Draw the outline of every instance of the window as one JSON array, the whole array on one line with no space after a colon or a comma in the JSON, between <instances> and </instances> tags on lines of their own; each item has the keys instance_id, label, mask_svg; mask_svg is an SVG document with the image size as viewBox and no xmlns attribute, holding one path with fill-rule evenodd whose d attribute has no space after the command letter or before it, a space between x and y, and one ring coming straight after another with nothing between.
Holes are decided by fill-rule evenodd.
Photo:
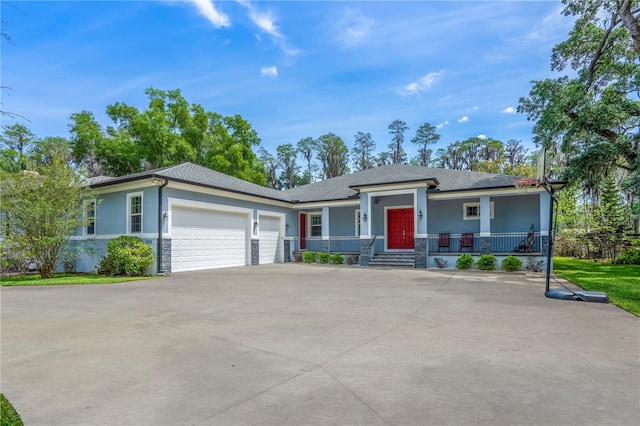
<instances>
[{"instance_id":1,"label":"window","mask_svg":"<svg viewBox=\"0 0 640 426\"><path fill-rule=\"evenodd\" d=\"M310 214L309 216L310 230L310 236L313 237L318 237L322 236L322 215L320 214Z\"/></svg>"},{"instance_id":2,"label":"window","mask_svg":"<svg viewBox=\"0 0 640 426\"><path fill-rule=\"evenodd\" d=\"M361 222L360 211L358 208L355 212L355 236L360 236L361 234Z\"/></svg>"},{"instance_id":3,"label":"window","mask_svg":"<svg viewBox=\"0 0 640 426\"><path fill-rule=\"evenodd\" d=\"M84 220L85 218L84 227L84 235L95 235L95 208L96 204L95 200L91 200L84 203Z\"/></svg>"},{"instance_id":4,"label":"window","mask_svg":"<svg viewBox=\"0 0 640 426\"><path fill-rule=\"evenodd\" d=\"M134 194L127 194L128 208L128 233L142 233L142 199L143 198L142 193L136 193Z\"/></svg>"},{"instance_id":5,"label":"window","mask_svg":"<svg viewBox=\"0 0 640 426\"><path fill-rule=\"evenodd\" d=\"M463 203L463 220L480 220L480 203L475 203ZM494 217L494 203L492 200L490 203L490 218L493 219Z\"/></svg>"}]
</instances>

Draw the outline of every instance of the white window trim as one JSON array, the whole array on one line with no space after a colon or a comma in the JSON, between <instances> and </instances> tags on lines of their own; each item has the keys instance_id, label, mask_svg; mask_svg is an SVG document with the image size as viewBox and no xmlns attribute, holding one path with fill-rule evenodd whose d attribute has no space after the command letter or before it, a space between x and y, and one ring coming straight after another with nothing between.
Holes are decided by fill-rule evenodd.
<instances>
[{"instance_id":1,"label":"white window trim","mask_svg":"<svg viewBox=\"0 0 640 426\"><path fill-rule=\"evenodd\" d=\"M360 220L361 222L360 213L360 209L356 209L355 212L355 224L354 233L356 237L359 237L361 234L361 227Z\"/></svg>"},{"instance_id":2,"label":"white window trim","mask_svg":"<svg viewBox=\"0 0 640 426\"><path fill-rule=\"evenodd\" d=\"M466 220L480 220L480 202L474 202L470 203L463 203L463 219ZM467 213L467 208L469 207L477 207L478 209L478 215L476 216L468 216ZM492 200L490 203L490 219L494 219L494 203Z\"/></svg>"},{"instance_id":3,"label":"white window trim","mask_svg":"<svg viewBox=\"0 0 640 426\"><path fill-rule=\"evenodd\" d=\"M129 235L133 234L138 235L143 233L144 203L144 192L134 192L132 193L127 193L126 214L126 234ZM131 201L133 197L138 197L138 195L141 199L140 225L140 232L131 232Z\"/></svg>"},{"instance_id":4,"label":"white window trim","mask_svg":"<svg viewBox=\"0 0 640 426\"><path fill-rule=\"evenodd\" d=\"M88 199L83 201L83 217L84 221L88 220L87 213L87 207L89 204L93 204L93 233L89 234L87 229L89 225L85 222L83 224L83 230L82 235L89 236L89 235L94 236L96 235L96 227L97 221L96 223L97 213L97 203L96 199Z\"/></svg>"},{"instance_id":5,"label":"white window trim","mask_svg":"<svg viewBox=\"0 0 640 426\"><path fill-rule=\"evenodd\" d=\"M321 238L322 236L322 211L315 211L313 212L308 212L307 215L307 221L308 231L307 238ZM316 236L312 236L312 217L314 216L320 216L321 221L320 225L314 225L316 226L320 226L320 228L321 234Z\"/></svg>"}]
</instances>

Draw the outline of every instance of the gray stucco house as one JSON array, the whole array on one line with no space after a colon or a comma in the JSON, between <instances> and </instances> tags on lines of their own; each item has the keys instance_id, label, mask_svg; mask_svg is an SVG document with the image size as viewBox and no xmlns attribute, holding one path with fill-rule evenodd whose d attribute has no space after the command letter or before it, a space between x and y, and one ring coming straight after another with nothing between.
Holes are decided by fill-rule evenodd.
<instances>
[{"instance_id":1,"label":"gray stucco house","mask_svg":"<svg viewBox=\"0 0 640 426\"><path fill-rule=\"evenodd\" d=\"M89 185L99 193L96 200L85 200L85 214L94 216L94 223L78 232L73 241L94 247L90 252L78 250L77 271L94 271L106 250L107 241L121 235L137 235L154 248L157 263L149 273L175 272L292 261L294 253L308 250L359 254L359 265L395 263L421 268L435 267L435 258L447 259L449 267L455 267L455 258L465 251L475 255L492 253L499 257L511 254L539 257L543 261L549 234L549 196L543 188L532 187L525 193L514 188L514 176L403 165L382 166L283 191L261 187L191 163L183 164L115 178L93 178Z\"/></svg>"}]
</instances>

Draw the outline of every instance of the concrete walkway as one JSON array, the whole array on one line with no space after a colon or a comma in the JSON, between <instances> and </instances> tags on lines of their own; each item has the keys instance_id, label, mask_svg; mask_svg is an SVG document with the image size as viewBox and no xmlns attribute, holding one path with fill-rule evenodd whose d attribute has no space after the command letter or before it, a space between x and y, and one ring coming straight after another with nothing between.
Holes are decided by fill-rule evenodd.
<instances>
[{"instance_id":1,"label":"concrete walkway","mask_svg":"<svg viewBox=\"0 0 640 426\"><path fill-rule=\"evenodd\" d=\"M494 425L640 425L640 319L611 305L545 299L543 277L518 274L411 270L392 270L288 264L177 274L169 278L111 285L2 288L2 390L28 425Z\"/></svg>"}]
</instances>

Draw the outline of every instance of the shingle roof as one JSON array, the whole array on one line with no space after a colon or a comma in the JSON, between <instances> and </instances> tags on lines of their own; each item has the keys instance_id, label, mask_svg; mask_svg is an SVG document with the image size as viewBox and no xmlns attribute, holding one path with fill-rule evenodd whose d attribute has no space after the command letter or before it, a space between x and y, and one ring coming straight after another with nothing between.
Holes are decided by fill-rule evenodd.
<instances>
[{"instance_id":1,"label":"shingle roof","mask_svg":"<svg viewBox=\"0 0 640 426\"><path fill-rule=\"evenodd\" d=\"M358 193L353 187L372 185L388 184L435 179L439 182L438 190L442 192L447 191L487 189L492 188L508 187L513 185L513 180L519 177L476 172L404 165L387 165L369 169L284 191L290 194L293 200L298 200L302 202L334 200L356 198Z\"/></svg>"},{"instance_id":2,"label":"shingle roof","mask_svg":"<svg viewBox=\"0 0 640 426\"><path fill-rule=\"evenodd\" d=\"M289 202L291 198L283 192L251 183L202 166L187 162L174 166L167 167L114 178L105 182L97 183L92 186L96 187L109 185L147 178L166 178L171 180L183 182L250 195L282 201Z\"/></svg>"},{"instance_id":3,"label":"shingle roof","mask_svg":"<svg viewBox=\"0 0 640 426\"><path fill-rule=\"evenodd\" d=\"M93 188L147 178L157 177L255 196L286 202L306 202L340 200L358 198L358 191L352 187L419 181L436 180L440 183L437 190L441 192L509 187L513 185L513 180L519 177L476 172L404 165L387 165L361 171L283 191L267 188L191 163L182 164L109 179L92 182Z\"/></svg>"}]
</instances>

